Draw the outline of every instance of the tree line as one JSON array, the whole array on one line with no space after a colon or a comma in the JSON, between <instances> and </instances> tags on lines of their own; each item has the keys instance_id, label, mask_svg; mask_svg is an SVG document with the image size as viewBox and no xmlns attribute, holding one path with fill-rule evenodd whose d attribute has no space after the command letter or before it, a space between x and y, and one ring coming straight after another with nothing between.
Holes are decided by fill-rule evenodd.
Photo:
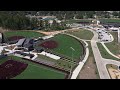
<instances>
[{"instance_id":1,"label":"tree line","mask_svg":"<svg viewBox=\"0 0 120 90\"><path fill-rule=\"evenodd\" d=\"M5 28L3 29L16 30L27 30L36 29L51 30L60 30L65 29L70 27L67 27L65 23L60 23L60 24L55 21L57 20L53 20L53 22L51 25L48 20L39 20L36 18L32 18L26 17L27 14L29 14L24 11L1 11L0 14L0 27Z\"/></svg>"},{"instance_id":2,"label":"tree line","mask_svg":"<svg viewBox=\"0 0 120 90\"><path fill-rule=\"evenodd\" d=\"M27 15L44 16L48 15L51 16L53 15L54 16L60 20L64 20L62 21L73 19L82 19L95 18L95 15L100 18L108 18L115 17L120 18L120 12L118 11L110 11L112 12L104 11L0 11L0 27L11 30L23 30L27 29L25 30L33 29L37 28L45 30L60 30L68 28L64 22L58 23L57 23L54 19L52 24L51 24L46 20L42 21L44 20L39 20L35 18L30 18L25 16Z\"/></svg>"}]
</instances>

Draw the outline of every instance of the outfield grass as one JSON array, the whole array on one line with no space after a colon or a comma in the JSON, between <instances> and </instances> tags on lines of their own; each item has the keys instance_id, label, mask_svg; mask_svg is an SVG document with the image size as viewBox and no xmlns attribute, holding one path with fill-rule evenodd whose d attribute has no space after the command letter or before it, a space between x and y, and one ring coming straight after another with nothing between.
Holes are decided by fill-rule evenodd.
<instances>
[{"instance_id":1,"label":"outfield grass","mask_svg":"<svg viewBox=\"0 0 120 90\"><path fill-rule=\"evenodd\" d=\"M111 32L112 36L114 37L114 41L109 43L105 43L105 44L110 51L114 54L116 55L120 54L120 44L118 44L117 33L118 32Z\"/></svg>"},{"instance_id":2,"label":"outfield grass","mask_svg":"<svg viewBox=\"0 0 120 90\"><path fill-rule=\"evenodd\" d=\"M64 79L65 77L65 73L64 73L60 71L55 70L41 65L39 64L34 63L26 60L22 60L21 58L14 56L12 56L12 59L15 60L21 61L27 63L28 63L28 67L26 68L24 72L23 72L19 75L13 78L14 79ZM4 61L7 61L8 59L9 58L4 58Z\"/></svg>"},{"instance_id":3,"label":"outfield grass","mask_svg":"<svg viewBox=\"0 0 120 90\"><path fill-rule=\"evenodd\" d=\"M54 37L50 39L54 40L58 42L58 47L52 50L60 54L64 54L63 55L71 58L72 60L72 49L70 47L74 48L75 51L73 51L73 58L78 60L79 59L82 54L83 56L83 48L80 42L78 41L74 38L66 35L61 34L57 35Z\"/></svg>"},{"instance_id":4,"label":"outfield grass","mask_svg":"<svg viewBox=\"0 0 120 90\"><path fill-rule=\"evenodd\" d=\"M65 78L65 74L58 71L54 70L50 68L45 67L36 65L33 65L29 64L26 70L19 75L14 78L15 79L64 79Z\"/></svg>"},{"instance_id":5,"label":"outfield grass","mask_svg":"<svg viewBox=\"0 0 120 90\"><path fill-rule=\"evenodd\" d=\"M9 32L5 32L4 34L6 37L17 36L23 36L27 38L34 38L42 36L45 36L42 34L37 32L31 31L7 31Z\"/></svg>"},{"instance_id":6,"label":"outfield grass","mask_svg":"<svg viewBox=\"0 0 120 90\"><path fill-rule=\"evenodd\" d=\"M71 34L78 37L78 38L82 39L91 40L94 35L92 32L84 29L80 29L80 30L72 32L73 31L65 32Z\"/></svg>"},{"instance_id":7,"label":"outfield grass","mask_svg":"<svg viewBox=\"0 0 120 90\"><path fill-rule=\"evenodd\" d=\"M116 60L120 60L110 55L105 49L102 45L101 43L97 43L98 47L103 58Z\"/></svg>"}]
</instances>

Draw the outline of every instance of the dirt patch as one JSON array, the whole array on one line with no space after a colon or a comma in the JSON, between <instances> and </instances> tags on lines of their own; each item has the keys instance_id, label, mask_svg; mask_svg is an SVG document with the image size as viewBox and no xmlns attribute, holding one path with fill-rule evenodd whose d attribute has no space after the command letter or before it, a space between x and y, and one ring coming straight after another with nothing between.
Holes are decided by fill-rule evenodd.
<instances>
[{"instance_id":1,"label":"dirt patch","mask_svg":"<svg viewBox=\"0 0 120 90\"><path fill-rule=\"evenodd\" d=\"M16 46L17 45L13 45L5 47L5 49L13 50Z\"/></svg>"},{"instance_id":2,"label":"dirt patch","mask_svg":"<svg viewBox=\"0 0 120 90\"><path fill-rule=\"evenodd\" d=\"M55 41L52 40L44 42L43 43L39 45L45 48L52 49L57 47L58 45L59 44Z\"/></svg>"},{"instance_id":3,"label":"dirt patch","mask_svg":"<svg viewBox=\"0 0 120 90\"><path fill-rule=\"evenodd\" d=\"M88 60L83 67L78 77L78 79L98 79L96 73L96 66L94 62L94 58L89 56Z\"/></svg>"},{"instance_id":4,"label":"dirt patch","mask_svg":"<svg viewBox=\"0 0 120 90\"><path fill-rule=\"evenodd\" d=\"M12 36L7 38L9 39L7 40L11 41L18 40L26 37L22 36Z\"/></svg>"},{"instance_id":5,"label":"dirt patch","mask_svg":"<svg viewBox=\"0 0 120 90\"><path fill-rule=\"evenodd\" d=\"M15 76L20 74L21 73L27 68L28 64L27 64L20 62L12 60L9 60L4 63L0 65L0 79L9 79L15 77Z\"/></svg>"}]
</instances>

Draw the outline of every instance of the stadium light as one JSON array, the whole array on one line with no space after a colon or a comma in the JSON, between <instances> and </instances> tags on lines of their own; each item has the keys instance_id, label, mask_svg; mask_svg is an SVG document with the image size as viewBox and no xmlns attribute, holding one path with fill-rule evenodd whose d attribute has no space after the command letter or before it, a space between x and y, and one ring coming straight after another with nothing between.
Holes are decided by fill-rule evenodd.
<instances>
[{"instance_id":1,"label":"stadium light","mask_svg":"<svg viewBox=\"0 0 120 90\"><path fill-rule=\"evenodd\" d=\"M73 51L75 51L75 49L71 47L70 48L72 51L72 57L71 66L69 78L72 74L72 67L73 55Z\"/></svg>"}]
</instances>

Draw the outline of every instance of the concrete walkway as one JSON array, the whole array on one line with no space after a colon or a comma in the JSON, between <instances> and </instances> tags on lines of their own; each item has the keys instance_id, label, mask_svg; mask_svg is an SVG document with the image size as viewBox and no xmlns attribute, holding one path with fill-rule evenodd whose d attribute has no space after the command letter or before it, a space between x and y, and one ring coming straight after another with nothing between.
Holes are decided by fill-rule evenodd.
<instances>
[{"instance_id":1,"label":"concrete walkway","mask_svg":"<svg viewBox=\"0 0 120 90\"><path fill-rule=\"evenodd\" d=\"M97 38L98 36L96 32L91 29L87 29L93 32L94 34L94 36L92 40L91 39L91 44L93 52L95 59L98 70L100 78L103 79L110 79L110 77L106 67L107 64L113 64L119 66L120 66L120 62L118 61L117 61L110 59L106 59L102 57L100 52L97 46L96 42L98 41ZM109 52L109 51L108 50L108 52Z\"/></svg>"},{"instance_id":2,"label":"concrete walkway","mask_svg":"<svg viewBox=\"0 0 120 90\"><path fill-rule=\"evenodd\" d=\"M85 56L83 60L79 62L79 64L75 69L72 74L71 79L76 79L81 70L84 65L84 64L87 60L89 55L88 43L82 39L79 38L73 35L65 33L61 33L64 34L65 34L75 38L79 40L79 41L83 41L85 43L86 51L84 52L86 52Z\"/></svg>"},{"instance_id":3,"label":"concrete walkway","mask_svg":"<svg viewBox=\"0 0 120 90\"><path fill-rule=\"evenodd\" d=\"M102 41L101 43L102 45L109 54L116 58L120 59L120 58L112 53L106 46Z\"/></svg>"}]
</instances>

